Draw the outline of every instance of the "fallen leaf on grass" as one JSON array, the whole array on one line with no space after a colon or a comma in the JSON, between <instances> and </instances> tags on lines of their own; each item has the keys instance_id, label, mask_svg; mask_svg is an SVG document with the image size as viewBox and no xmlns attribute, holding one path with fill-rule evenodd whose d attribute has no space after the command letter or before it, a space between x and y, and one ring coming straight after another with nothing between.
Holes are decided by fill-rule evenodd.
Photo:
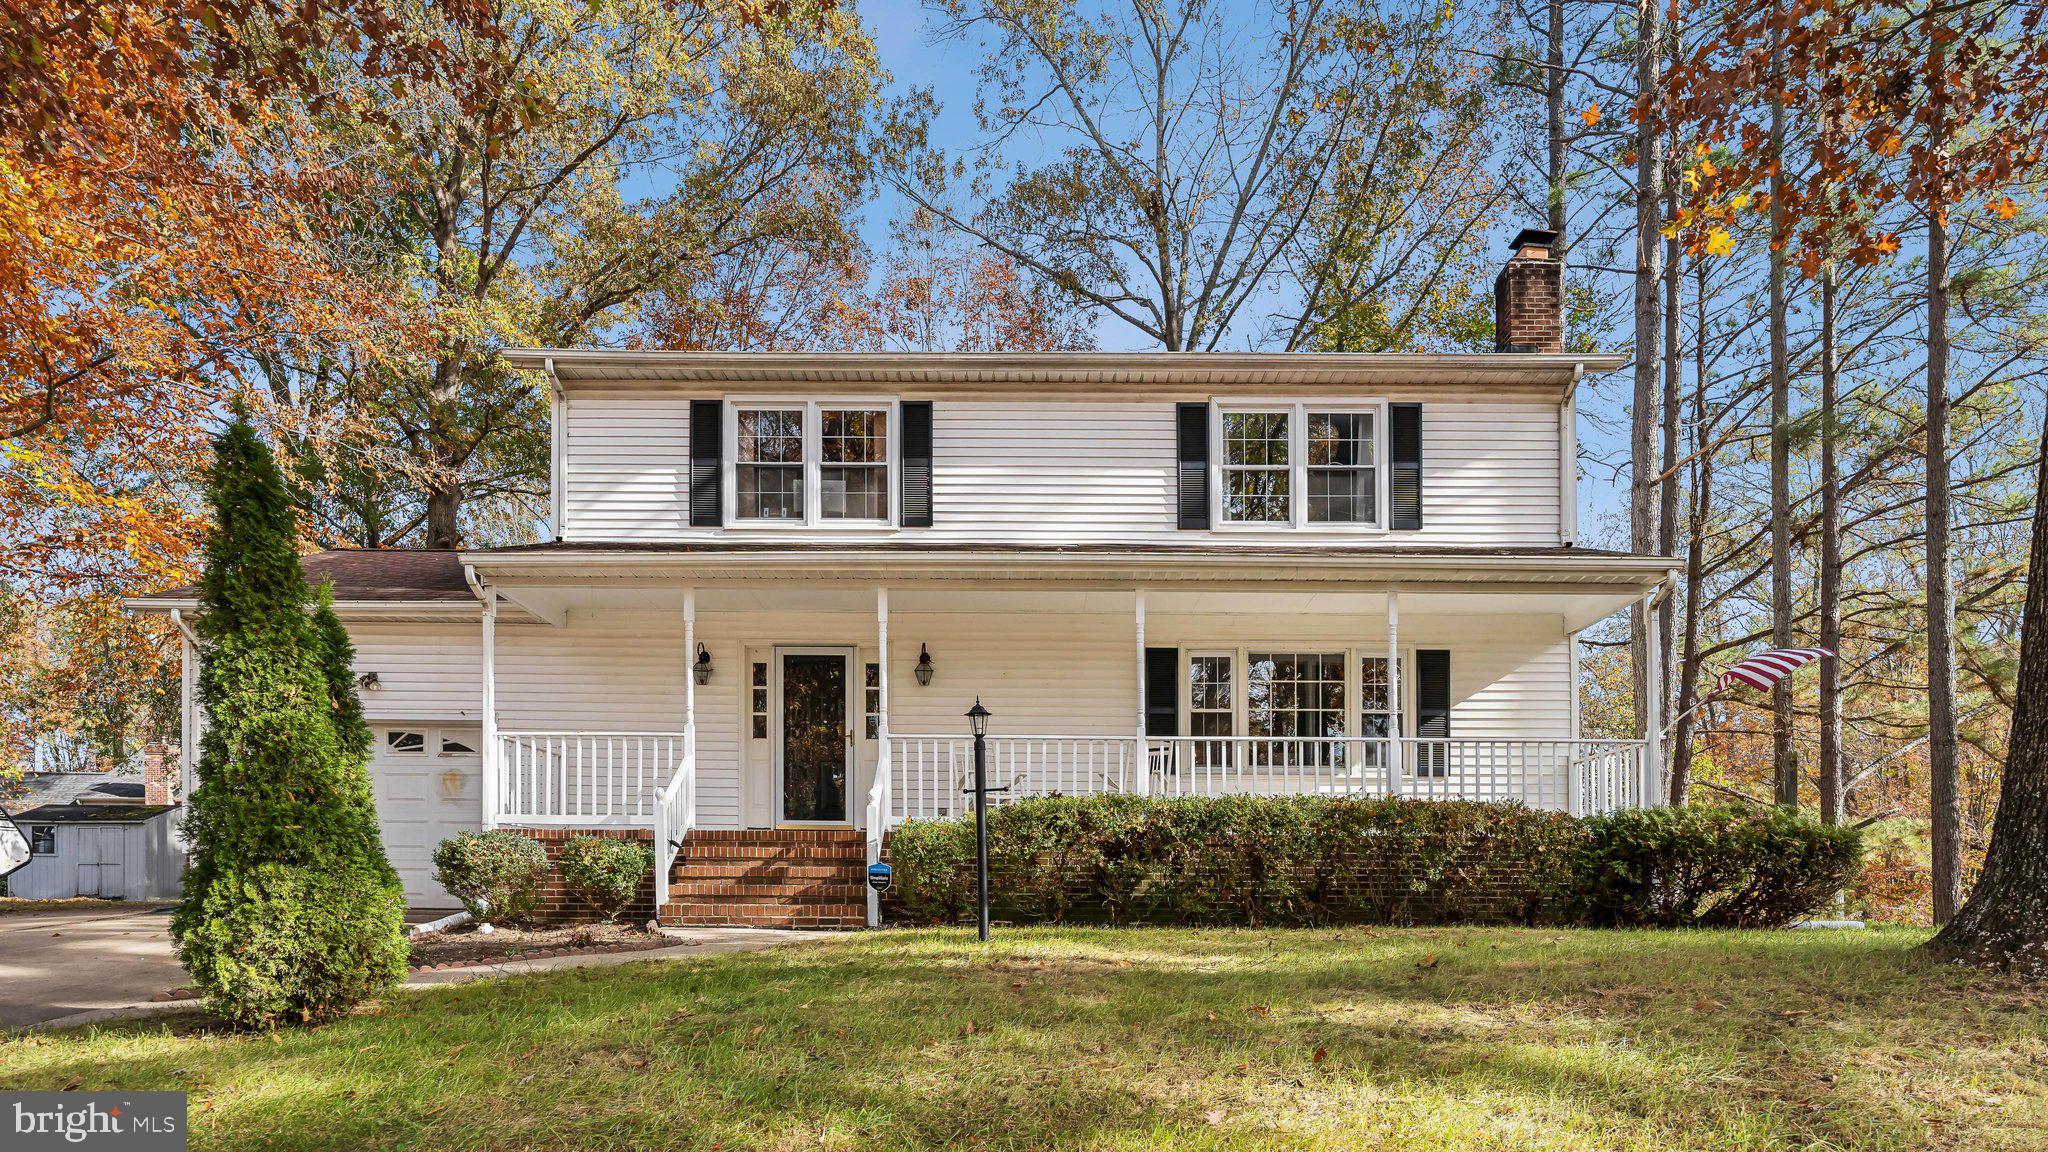
<instances>
[{"instance_id":1,"label":"fallen leaf on grass","mask_svg":"<svg viewBox=\"0 0 2048 1152\"><path fill-rule=\"evenodd\" d=\"M1314 1063L1319 1065L1326 1061L1328 1054L1326 1048L1319 1047L1314 1051L1312 1059Z\"/></svg>"},{"instance_id":2,"label":"fallen leaf on grass","mask_svg":"<svg viewBox=\"0 0 2048 1152\"><path fill-rule=\"evenodd\" d=\"M1271 1007L1263 1005L1255 1005L1250 1008L1250 1012L1254 1015L1261 1017L1268 1017L1271 1013Z\"/></svg>"},{"instance_id":3,"label":"fallen leaf on grass","mask_svg":"<svg viewBox=\"0 0 2048 1152\"><path fill-rule=\"evenodd\" d=\"M1222 1125L1228 1117L1228 1110L1221 1108L1209 1110L1205 1115L1205 1120L1208 1125L1214 1127Z\"/></svg>"}]
</instances>

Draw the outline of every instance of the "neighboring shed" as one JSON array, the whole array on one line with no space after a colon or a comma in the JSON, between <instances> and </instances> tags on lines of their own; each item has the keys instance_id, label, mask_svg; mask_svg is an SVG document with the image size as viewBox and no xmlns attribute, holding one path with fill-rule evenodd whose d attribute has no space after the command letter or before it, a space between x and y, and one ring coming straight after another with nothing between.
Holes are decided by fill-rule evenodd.
<instances>
[{"instance_id":1,"label":"neighboring shed","mask_svg":"<svg viewBox=\"0 0 2048 1152\"><path fill-rule=\"evenodd\" d=\"M138 901L176 899L179 894L184 855L175 833L180 810L174 805L75 803L45 805L14 814L14 819L31 841L30 863L6 878L8 896L33 899L97 897Z\"/></svg>"},{"instance_id":2,"label":"neighboring shed","mask_svg":"<svg viewBox=\"0 0 2048 1152\"><path fill-rule=\"evenodd\" d=\"M175 899L180 892L185 846L180 836L179 772L174 751L161 743L144 746L141 773L85 771L31 773L8 811L30 841L32 856L24 866L1 881L8 895L31 898L105 897L138 900Z\"/></svg>"}]
</instances>

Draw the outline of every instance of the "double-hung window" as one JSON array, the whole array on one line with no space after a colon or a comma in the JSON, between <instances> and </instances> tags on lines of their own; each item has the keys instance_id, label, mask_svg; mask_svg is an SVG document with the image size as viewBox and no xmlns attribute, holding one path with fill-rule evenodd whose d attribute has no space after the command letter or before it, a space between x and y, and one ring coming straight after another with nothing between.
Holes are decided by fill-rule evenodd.
<instances>
[{"instance_id":1,"label":"double-hung window","mask_svg":"<svg viewBox=\"0 0 2048 1152\"><path fill-rule=\"evenodd\" d=\"M1379 442L1384 424L1379 405L1296 404L1265 406L1217 405L1214 430L1217 453L1217 523L1227 526L1378 528L1383 525L1381 468L1384 455Z\"/></svg>"},{"instance_id":2,"label":"double-hung window","mask_svg":"<svg viewBox=\"0 0 2048 1152\"><path fill-rule=\"evenodd\" d=\"M892 405L877 403L796 401L737 402L728 408L732 466L732 522L740 524L797 524L887 525L891 519Z\"/></svg>"}]
</instances>

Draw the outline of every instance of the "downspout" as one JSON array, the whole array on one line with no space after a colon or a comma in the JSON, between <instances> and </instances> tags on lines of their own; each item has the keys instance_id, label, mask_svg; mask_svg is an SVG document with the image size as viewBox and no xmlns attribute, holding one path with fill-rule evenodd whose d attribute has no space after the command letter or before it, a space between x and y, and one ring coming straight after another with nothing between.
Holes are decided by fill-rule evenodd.
<instances>
[{"instance_id":1,"label":"downspout","mask_svg":"<svg viewBox=\"0 0 2048 1152\"><path fill-rule=\"evenodd\" d=\"M480 791L480 826L487 831L496 827L498 805L497 786L501 756L497 736L495 688L495 643L496 593L480 582L472 564L463 564L464 580L481 602L481 687L480 696L482 752L482 777Z\"/></svg>"},{"instance_id":2,"label":"downspout","mask_svg":"<svg viewBox=\"0 0 2048 1152\"><path fill-rule=\"evenodd\" d=\"M564 520L566 502L564 489L566 444L565 439L568 403L555 369L554 359L548 356L543 363L550 401L549 521L552 538L559 543L566 535Z\"/></svg>"},{"instance_id":3,"label":"downspout","mask_svg":"<svg viewBox=\"0 0 2048 1152\"><path fill-rule=\"evenodd\" d=\"M1575 545L1576 531L1576 393L1585 373L1584 361L1575 363L1572 384L1561 406L1559 450L1559 526L1560 544L1568 548Z\"/></svg>"}]
</instances>

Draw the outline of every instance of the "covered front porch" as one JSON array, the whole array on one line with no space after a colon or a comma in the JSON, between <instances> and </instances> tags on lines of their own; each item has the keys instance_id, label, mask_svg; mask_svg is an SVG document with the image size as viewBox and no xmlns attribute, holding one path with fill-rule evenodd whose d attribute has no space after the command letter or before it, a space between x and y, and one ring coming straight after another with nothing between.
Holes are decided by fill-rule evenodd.
<instances>
[{"instance_id":1,"label":"covered front porch","mask_svg":"<svg viewBox=\"0 0 2048 1152\"><path fill-rule=\"evenodd\" d=\"M1637 559L1511 566L1481 556L1440 559L1294 557L1278 572L1269 557L1234 556L1228 566L1063 556L1059 565L961 557L827 557L755 548L752 555L518 550L465 556L482 601L483 823L493 827L647 827L657 847L657 901L667 902L672 863L693 832L771 830L856 833L876 859L888 831L905 821L960 814L974 749L962 714L978 699L994 713L986 749L1001 803L1041 795L1311 794L1509 801L1583 815L1655 801L1655 722L1651 742L1578 739L1575 632L1654 593L1664 572Z\"/></svg>"}]
</instances>

